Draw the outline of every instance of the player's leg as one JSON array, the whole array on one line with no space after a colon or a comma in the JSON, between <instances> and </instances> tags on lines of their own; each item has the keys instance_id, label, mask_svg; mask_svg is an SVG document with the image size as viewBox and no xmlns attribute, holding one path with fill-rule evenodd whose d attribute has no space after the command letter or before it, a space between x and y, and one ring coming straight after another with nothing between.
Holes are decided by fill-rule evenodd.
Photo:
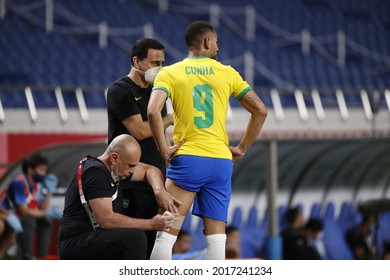
<instances>
[{"instance_id":1,"label":"player's leg","mask_svg":"<svg viewBox=\"0 0 390 280\"><path fill-rule=\"evenodd\" d=\"M196 192L189 191L184 189L177 185L177 183L171 179L168 178L166 181L166 190L174 197L178 199L182 202L182 205L177 208L179 213L175 216L180 217L178 218L174 219L179 221L175 223L175 224L170 230L169 232L177 236L179 232L185 217L190 209L195 197L196 193ZM174 226L177 225L179 226Z\"/></svg>"},{"instance_id":2,"label":"player's leg","mask_svg":"<svg viewBox=\"0 0 390 280\"><path fill-rule=\"evenodd\" d=\"M178 208L179 214L175 217L175 221L173 226L167 231L158 231L156 235L156 239L154 247L150 258L151 260L166 259L172 259L172 249L182 225L184 220L184 218L187 214L193 202L196 193L185 190L181 188L172 180L168 178L166 181L166 188L169 193L173 196L181 201L182 205Z\"/></svg>"},{"instance_id":3,"label":"player's leg","mask_svg":"<svg viewBox=\"0 0 390 280\"><path fill-rule=\"evenodd\" d=\"M208 165L211 170L213 170L208 183L200 190L195 199L194 204L193 213L202 217L203 217L204 227L205 227L204 232L206 239L206 244L207 248L206 255L206 259L218 260L225 259L226 236L225 229L225 225L227 221L227 216L231 193L231 184L232 164L231 160L225 159L208 159Z\"/></svg>"},{"instance_id":4,"label":"player's leg","mask_svg":"<svg viewBox=\"0 0 390 280\"><path fill-rule=\"evenodd\" d=\"M206 245L207 249L206 254L206 259L211 260L225 260L226 235L225 230L226 224L224 221L220 221L208 218L203 218L204 225L205 229L204 232L206 240Z\"/></svg>"}]
</instances>

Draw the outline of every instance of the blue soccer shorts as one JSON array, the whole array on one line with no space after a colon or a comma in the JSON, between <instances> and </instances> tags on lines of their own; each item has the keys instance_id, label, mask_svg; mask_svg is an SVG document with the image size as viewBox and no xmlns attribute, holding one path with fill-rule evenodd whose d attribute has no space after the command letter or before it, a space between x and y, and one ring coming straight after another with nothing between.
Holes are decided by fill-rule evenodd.
<instances>
[{"instance_id":1,"label":"blue soccer shorts","mask_svg":"<svg viewBox=\"0 0 390 280\"><path fill-rule=\"evenodd\" d=\"M167 178L174 180L178 186L186 190L197 193L195 197L192 214L217 220L227 222L227 216L231 193L231 180L233 167L232 160L228 159L213 158L187 155L181 155L173 158L167 170L166 174Z\"/></svg>"}]
</instances>

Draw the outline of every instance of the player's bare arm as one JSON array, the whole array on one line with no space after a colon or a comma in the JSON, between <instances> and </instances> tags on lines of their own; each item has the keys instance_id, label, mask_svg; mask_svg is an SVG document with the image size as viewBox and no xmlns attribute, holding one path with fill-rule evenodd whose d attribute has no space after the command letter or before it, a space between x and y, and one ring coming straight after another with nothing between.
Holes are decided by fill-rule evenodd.
<instances>
[{"instance_id":1,"label":"player's bare arm","mask_svg":"<svg viewBox=\"0 0 390 280\"><path fill-rule=\"evenodd\" d=\"M249 148L254 142L259 134L262 128L268 113L267 108L261 100L253 90L252 90L247 93L241 98L240 102L245 109L251 114L247 127L246 131L242 139L237 147L228 147L232 153L233 157L233 162L240 160L244 156L246 152Z\"/></svg>"}]
</instances>

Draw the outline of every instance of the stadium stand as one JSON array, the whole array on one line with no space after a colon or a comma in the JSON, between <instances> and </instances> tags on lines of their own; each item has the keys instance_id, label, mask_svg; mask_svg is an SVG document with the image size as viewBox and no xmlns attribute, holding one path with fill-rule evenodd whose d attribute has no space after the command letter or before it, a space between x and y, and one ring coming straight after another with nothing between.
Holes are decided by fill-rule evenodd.
<instances>
[{"instance_id":1,"label":"stadium stand","mask_svg":"<svg viewBox=\"0 0 390 280\"><path fill-rule=\"evenodd\" d=\"M243 57L248 52L253 58L253 85L257 87L276 88L290 92L296 88L309 89L318 87L327 98L323 98L324 106L333 106L337 103L333 94L326 93L329 88L344 88L348 106L361 106L360 89L365 87L370 93L374 90L384 91L388 86L390 64L388 28L389 24L386 13L389 3L382 1L295 0L291 1L246 1L245 6L234 1L212 1L213 5L219 7L213 14L209 2L170 0L165 12L156 0L132 1L113 1L81 0L76 3L62 0L53 0L53 22L46 22L46 1L27 2L22 0L6 0L4 13L0 25L2 51L8 55L0 57L0 80L2 84L64 85L96 85L103 88L127 71L129 64L123 58L132 42L145 35L156 37L166 45L166 63L170 64L185 57L185 48L182 36L185 26L191 21L197 19L211 20L216 15L219 20L215 20L220 37L220 60L235 67L243 74L248 74ZM26 107L23 98L9 100L13 95L1 93L1 99L4 107ZM51 91L45 99L37 98L43 107L57 107ZM103 98L96 98L91 94L86 101L96 107L105 105ZM285 106L296 106L295 100L284 96L283 101ZM252 20L254 28L250 29L245 23ZM104 36L102 25L108 27L108 33ZM308 105L312 104L310 96L306 94ZM384 98L382 94L381 101L383 106Z\"/></svg>"}]
</instances>

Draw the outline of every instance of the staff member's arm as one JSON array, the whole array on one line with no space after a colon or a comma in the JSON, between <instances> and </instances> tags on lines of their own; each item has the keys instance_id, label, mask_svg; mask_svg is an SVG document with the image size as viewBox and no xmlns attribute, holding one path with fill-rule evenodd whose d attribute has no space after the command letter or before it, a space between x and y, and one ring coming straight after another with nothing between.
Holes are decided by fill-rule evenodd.
<instances>
[{"instance_id":1,"label":"staff member's arm","mask_svg":"<svg viewBox=\"0 0 390 280\"><path fill-rule=\"evenodd\" d=\"M136 228L142 230L165 230L170 227L173 221L172 217L157 215L151 219L143 219L133 218L114 212L112 206L112 201L111 197L103 197L89 200L90 206L100 227L104 229L117 228ZM160 170L147 164L139 163L136 167L132 179L134 181L138 181L147 180L153 188L161 188L163 185L163 178ZM173 200L179 202L168 194L168 199L171 199L173 205Z\"/></svg>"},{"instance_id":2,"label":"staff member's arm","mask_svg":"<svg viewBox=\"0 0 390 280\"><path fill-rule=\"evenodd\" d=\"M152 188L156 197L159 207L164 211L168 211L172 213L178 213L177 207L179 207L182 203L167 192L164 186L164 177L160 169L150 165L142 163L139 163L134 170L136 170L132 177L132 181L141 181L146 180Z\"/></svg>"},{"instance_id":3,"label":"staff member's arm","mask_svg":"<svg viewBox=\"0 0 390 280\"><path fill-rule=\"evenodd\" d=\"M134 228L147 231L148 230L164 230L168 229L171 225L173 221L171 217L167 216L157 215L151 219L143 219L133 218L114 212L112 206L112 202L111 198L96 198L89 201L90 206L100 227L104 229L121 228Z\"/></svg>"}]
</instances>

